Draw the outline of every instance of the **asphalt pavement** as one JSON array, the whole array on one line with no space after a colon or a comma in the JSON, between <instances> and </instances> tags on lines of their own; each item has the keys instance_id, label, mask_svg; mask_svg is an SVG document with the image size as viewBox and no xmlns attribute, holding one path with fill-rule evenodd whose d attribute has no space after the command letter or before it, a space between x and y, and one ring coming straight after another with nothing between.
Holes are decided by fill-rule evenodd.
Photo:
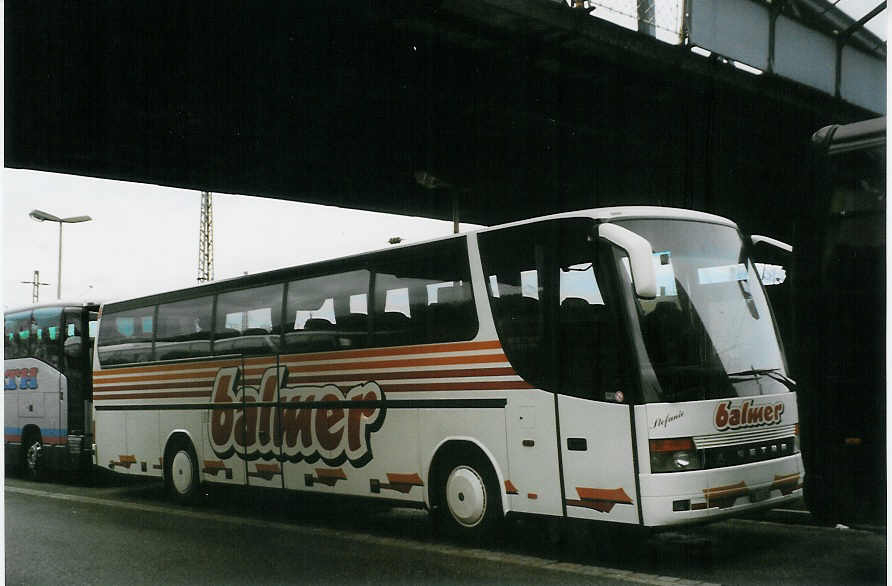
<instances>
[{"instance_id":1,"label":"asphalt pavement","mask_svg":"<svg viewBox=\"0 0 892 586\"><path fill-rule=\"evenodd\" d=\"M209 491L196 507L182 507L168 503L158 482L103 481L93 486L71 483L32 483L8 478L5 487L6 582L10 584L71 584L299 583L510 583L687 584L704 583L747 584L885 584L885 533L829 528L765 518L726 521L705 526L651 533L623 531L590 531L584 526L573 526L564 542L553 525L533 520L510 523L499 538L477 546L449 541L435 534L425 511L370 507L361 502L309 499L293 494L270 491L220 490Z\"/></svg>"}]
</instances>

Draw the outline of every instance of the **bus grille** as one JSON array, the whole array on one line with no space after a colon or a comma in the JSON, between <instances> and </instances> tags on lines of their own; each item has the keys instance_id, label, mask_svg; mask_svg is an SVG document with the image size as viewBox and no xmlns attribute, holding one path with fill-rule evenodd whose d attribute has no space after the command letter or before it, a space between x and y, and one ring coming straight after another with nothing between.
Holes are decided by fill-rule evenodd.
<instances>
[{"instance_id":1,"label":"bus grille","mask_svg":"<svg viewBox=\"0 0 892 586\"><path fill-rule=\"evenodd\" d=\"M796 452L794 435L788 437L731 446L703 449L705 468L710 469L745 464L794 455Z\"/></svg>"}]
</instances>

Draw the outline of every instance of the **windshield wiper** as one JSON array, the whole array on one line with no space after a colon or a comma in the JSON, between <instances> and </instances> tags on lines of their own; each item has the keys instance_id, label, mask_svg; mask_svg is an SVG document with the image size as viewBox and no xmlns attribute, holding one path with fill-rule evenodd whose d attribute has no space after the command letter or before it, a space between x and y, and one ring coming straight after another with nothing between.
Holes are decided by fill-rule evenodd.
<instances>
[{"instance_id":1,"label":"windshield wiper","mask_svg":"<svg viewBox=\"0 0 892 586\"><path fill-rule=\"evenodd\" d=\"M780 368L760 369L753 369L731 373L728 373L728 377L734 382L742 382L748 380L758 380L759 377L764 376L782 384L791 391L795 391L796 387L796 382L781 372Z\"/></svg>"}]
</instances>

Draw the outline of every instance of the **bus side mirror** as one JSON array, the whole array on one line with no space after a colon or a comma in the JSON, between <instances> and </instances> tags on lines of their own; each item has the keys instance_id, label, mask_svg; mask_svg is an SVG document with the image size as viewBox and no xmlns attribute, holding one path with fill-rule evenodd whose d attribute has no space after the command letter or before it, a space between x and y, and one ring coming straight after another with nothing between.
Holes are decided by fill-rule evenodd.
<instances>
[{"instance_id":1,"label":"bus side mirror","mask_svg":"<svg viewBox=\"0 0 892 586\"><path fill-rule=\"evenodd\" d=\"M636 295L641 298L652 299L656 297L656 273L653 263L653 248L647 239L627 229L615 224L603 223L599 225L598 233L600 237L625 250L628 255L630 263L630 270Z\"/></svg>"},{"instance_id":2,"label":"bus side mirror","mask_svg":"<svg viewBox=\"0 0 892 586\"><path fill-rule=\"evenodd\" d=\"M755 245L760 243L764 243L789 253L793 253L793 248L791 245L770 237L762 235L751 235L751 242Z\"/></svg>"},{"instance_id":3,"label":"bus side mirror","mask_svg":"<svg viewBox=\"0 0 892 586\"><path fill-rule=\"evenodd\" d=\"M66 339L64 343L64 352L67 357L72 358L78 358L82 352L82 340L80 336L73 336Z\"/></svg>"}]
</instances>

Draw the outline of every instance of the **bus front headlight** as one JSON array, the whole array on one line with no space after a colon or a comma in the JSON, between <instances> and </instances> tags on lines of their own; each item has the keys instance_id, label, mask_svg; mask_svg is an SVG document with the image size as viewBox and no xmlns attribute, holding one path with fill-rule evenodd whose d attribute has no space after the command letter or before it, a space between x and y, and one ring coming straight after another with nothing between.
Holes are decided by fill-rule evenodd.
<instances>
[{"instance_id":1,"label":"bus front headlight","mask_svg":"<svg viewBox=\"0 0 892 586\"><path fill-rule=\"evenodd\" d=\"M699 470L703 468L703 455L694 445L692 438L673 438L665 439L649 440L651 472L655 473Z\"/></svg>"}]
</instances>

